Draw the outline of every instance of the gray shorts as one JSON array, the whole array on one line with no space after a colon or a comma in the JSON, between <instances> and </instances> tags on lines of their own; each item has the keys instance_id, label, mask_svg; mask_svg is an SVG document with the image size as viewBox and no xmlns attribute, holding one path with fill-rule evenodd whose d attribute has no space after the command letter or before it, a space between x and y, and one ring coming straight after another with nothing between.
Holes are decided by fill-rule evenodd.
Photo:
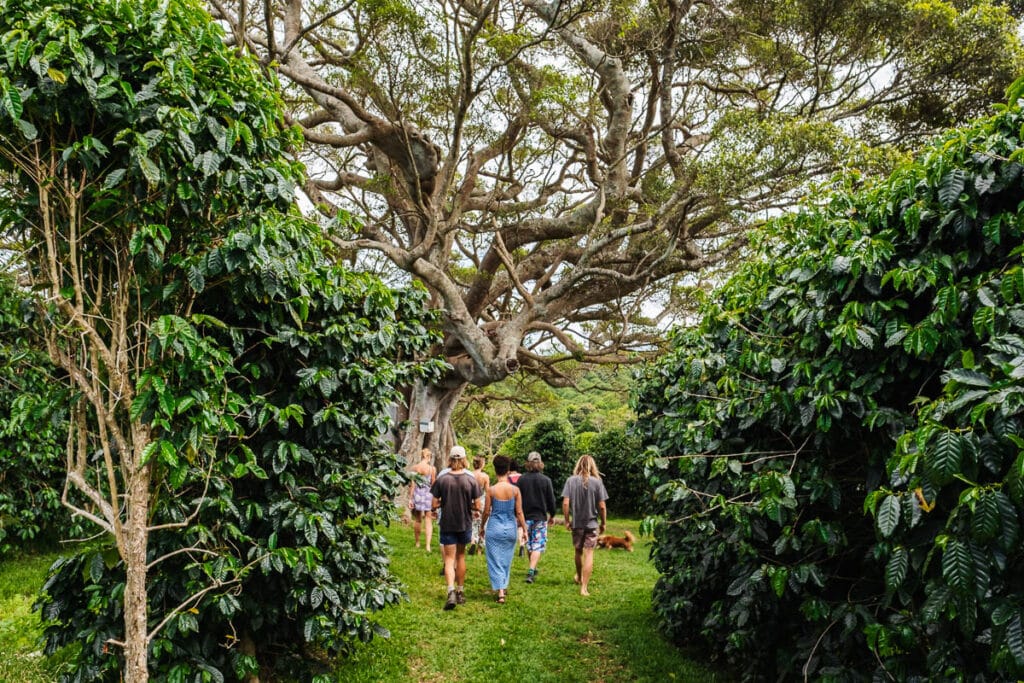
<instances>
[{"instance_id":1,"label":"gray shorts","mask_svg":"<svg viewBox=\"0 0 1024 683\"><path fill-rule=\"evenodd\" d=\"M597 544L598 529L594 528L573 528L572 533L573 545L575 549L595 549Z\"/></svg>"}]
</instances>

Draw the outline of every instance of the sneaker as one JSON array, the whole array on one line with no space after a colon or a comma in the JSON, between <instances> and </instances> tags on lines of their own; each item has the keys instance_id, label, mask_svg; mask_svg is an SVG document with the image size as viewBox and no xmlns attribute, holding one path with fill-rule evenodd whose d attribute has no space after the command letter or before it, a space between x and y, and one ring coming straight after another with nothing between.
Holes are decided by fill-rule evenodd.
<instances>
[{"instance_id":1,"label":"sneaker","mask_svg":"<svg viewBox=\"0 0 1024 683\"><path fill-rule=\"evenodd\" d=\"M453 590L448 592L447 599L443 608L445 611L454 609L457 603L457 596L456 591Z\"/></svg>"},{"instance_id":2,"label":"sneaker","mask_svg":"<svg viewBox=\"0 0 1024 683\"><path fill-rule=\"evenodd\" d=\"M463 591L458 591L457 589L455 599L457 605L462 605L466 603L466 599Z\"/></svg>"},{"instance_id":3,"label":"sneaker","mask_svg":"<svg viewBox=\"0 0 1024 683\"><path fill-rule=\"evenodd\" d=\"M526 579L525 578L526 583L530 584L534 583L537 574L536 570L529 570Z\"/></svg>"}]
</instances>

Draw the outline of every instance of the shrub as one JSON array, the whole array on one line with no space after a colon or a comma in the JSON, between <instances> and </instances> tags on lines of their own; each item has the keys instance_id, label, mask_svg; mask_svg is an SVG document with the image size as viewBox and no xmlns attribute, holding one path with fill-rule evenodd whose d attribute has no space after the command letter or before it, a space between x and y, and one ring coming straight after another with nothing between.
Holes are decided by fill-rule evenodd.
<instances>
[{"instance_id":1,"label":"shrub","mask_svg":"<svg viewBox=\"0 0 1024 683\"><path fill-rule=\"evenodd\" d=\"M595 458L602 473L602 477L609 495L608 504L609 509L619 514L628 515L649 511L651 488L644 474L644 462L646 458L641 441L637 436L628 434L624 428L608 429L594 436L588 450Z\"/></svg>"},{"instance_id":2,"label":"shrub","mask_svg":"<svg viewBox=\"0 0 1024 683\"><path fill-rule=\"evenodd\" d=\"M580 454L593 452L593 445L596 438L599 434L599 432L593 431L580 432L575 435L574 448L575 452Z\"/></svg>"},{"instance_id":3,"label":"shrub","mask_svg":"<svg viewBox=\"0 0 1024 683\"><path fill-rule=\"evenodd\" d=\"M332 656L385 631L374 623L371 614L402 599L401 587L389 571L386 542L377 529L392 515L391 494L403 483L402 464L381 438L396 388L435 367L394 360L422 354L431 340L423 324L423 290L392 291L371 277L351 274L327 262L314 228L298 220L276 222L272 216L256 226L236 231L197 263L209 287L198 296L193 309L203 325L168 322L156 329L153 352L166 360L155 369L163 384L198 401L231 400L224 408L242 428L238 434L222 433L216 446L219 457L206 471L189 461L194 445L215 435L181 415L166 422L181 457L173 490L162 491L155 501L152 525L166 527L150 537L150 559L163 558L150 580L150 615L175 614L151 643L150 672L159 680L191 680L204 672L236 681L261 668L304 672L321 657ZM73 678L88 679L118 669L117 659L108 655L107 640L118 636L125 568L110 548L99 547L56 563L38 605L46 621L47 652L74 642L84 645ZM213 357L228 365L220 387L197 362ZM139 402L181 401L143 394ZM198 343L208 348L203 356L194 351Z\"/></svg>"},{"instance_id":4,"label":"shrub","mask_svg":"<svg viewBox=\"0 0 1024 683\"><path fill-rule=\"evenodd\" d=\"M0 557L14 548L53 542L81 530L60 502L65 472L66 415L67 394L57 370L49 361L40 337L32 332L35 319L29 293L21 290L6 276L0 279Z\"/></svg>"},{"instance_id":5,"label":"shrub","mask_svg":"<svg viewBox=\"0 0 1024 683\"><path fill-rule=\"evenodd\" d=\"M640 431L655 453L648 466L657 479L654 557L660 573L654 604L669 633L682 640L697 632L710 652L733 662L748 678L931 679L1018 678L1024 674L1020 525L1024 494L1021 447L1024 346L1024 289L1021 139L1023 117L1015 95L994 117L952 134L874 188L850 176L815 208L777 221L755 246L759 254L706 303L699 328L675 334L672 352L643 375L636 397Z\"/></svg>"}]
</instances>

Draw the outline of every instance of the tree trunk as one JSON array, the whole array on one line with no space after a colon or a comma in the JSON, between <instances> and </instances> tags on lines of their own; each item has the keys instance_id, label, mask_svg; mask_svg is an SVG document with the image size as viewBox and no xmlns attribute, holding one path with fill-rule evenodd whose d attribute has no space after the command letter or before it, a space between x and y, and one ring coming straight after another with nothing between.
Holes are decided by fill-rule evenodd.
<instances>
[{"instance_id":1,"label":"tree trunk","mask_svg":"<svg viewBox=\"0 0 1024 683\"><path fill-rule=\"evenodd\" d=\"M124 597L125 655L125 680L134 683L145 683L148 679L148 598L147 581L148 517L152 471L151 463L130 470L126 494L127 519L121 533L122 539L121 550L126 569L126 581Z\"/></svg>"},{"instance_id":2,"label":"tree trunk","mask_svg":"<svg viewBox=\"0 0 1024 683\"><path fill-rule=\"evenodd\" d=\"M451 426L451 416L467 384L462 382L457 384L417 384L412 391L408 411L408 420L399 451L409 466L419 462L421 449L425 447L430 448L434 455L434 464L439 470L446 466L448 452L456 443L454 431ZM424 431L420 428L432 422L433 431Z\"/></svg>"}]
</instances>

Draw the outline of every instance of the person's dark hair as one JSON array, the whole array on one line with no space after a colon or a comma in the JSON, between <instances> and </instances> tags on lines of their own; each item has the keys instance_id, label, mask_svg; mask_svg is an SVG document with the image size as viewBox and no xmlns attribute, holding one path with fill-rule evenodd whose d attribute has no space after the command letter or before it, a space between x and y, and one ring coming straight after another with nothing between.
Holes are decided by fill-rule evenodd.
<instances>
[{"instance_id":1,"label":"person's dark hair","mask_svg":"<svg viewBox=\"0 0 1024 683\"><path fill-rule=\"evenodd\" d=\"M485 463L485 458L481 456L475 456L473 459L473 469L479 469L483 467Z\"/></svg>"},{"instance_id":2,"label":"person's dark hair","mask_svg":"<svg viewBox=\"0 0 1024 683\"><path fill-rule=\"evenodd\" d=\"M494 471L497 476L507 475L510 470L510 466L512 465L512 461L506 456L499 455L494 458L493 463Z\"/></svg>"},{"instance_id":3,"label":"person's dark hair","mask_svg":"<svg viewBox=\"0 0 1024 683\"><path fill-rule=\"evenodd\" d=\"M517 472L521 470L518 463L516 459L510 459L509 464L509 471Z\"/></svg>"}]
</instances>

